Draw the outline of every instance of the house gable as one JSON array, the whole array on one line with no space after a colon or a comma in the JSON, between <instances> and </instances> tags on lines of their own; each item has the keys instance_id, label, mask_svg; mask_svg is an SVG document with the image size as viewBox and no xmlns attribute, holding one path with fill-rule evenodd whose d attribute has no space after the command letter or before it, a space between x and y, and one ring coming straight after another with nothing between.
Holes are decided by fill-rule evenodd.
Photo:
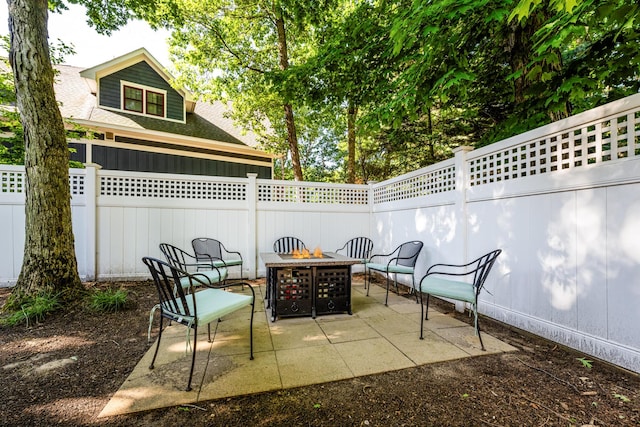
<instances>
[{"instance_id":1,"label":"house gable","mask_svg":"<svg viewBox=\"0 0 640 427\"><path fill-rule=\"evenodd\" d=\"M188 91L171 87L172 76L142 47L135 51L88 69L84 69L63 65L57 67L59 73L55 83L56 95L63 117L72 120L67 129L78 127L85 128L68 142L75 151L71 159L86 163L96 163L107 169L167 173L215 175L240 177L254 172L261 178L270 178L272 174L272 155L255 148L257 141L255 134L243 132L225 115L231 105L220 102L196 102ZM150 107L143 103L146 91L162 95L159 103L157 98L152 99L150 115L144 110Z\"/></svg>"},{"instance_id":2,"label":"house gable","mask_svg":"<svg viewBox=\"0 0 640 427\"><path fill-rule=\"evenodd\" d=\"M166 119L185 122L186 113L184 97L179 93L144 60L135 64L102 77L98 79L98 105L101 107L125 112L129 114L136 114L136 112L124 110L123 101L123 92L125 87L138 88L145 93L150 92L164 94L165 110L161 117L143 112L139 114L157 119Z\"/></svg>"},{"instance_id":3,"label":"house gable","mask_svg":"<svg viewBox=\"0 0 640 427\"><path fill-rule=\"evenodd\" d=\"M172 77L160 63L144 48L141 48L101 64L81 71L80 76L95 84L93 91L98 97L98 107L118 112L149 117L162 121L178 121L184 123L187 113L193 112L196 103L189 92L180 88L173 88L170 83ZM145 105L138 110L125 109L123 89L124 85L139 90L144 95L140 101ZM146 112L147 91L162 95L164 99L164 110L162 115L155 111Z\"/></svg>"}]
</instances>

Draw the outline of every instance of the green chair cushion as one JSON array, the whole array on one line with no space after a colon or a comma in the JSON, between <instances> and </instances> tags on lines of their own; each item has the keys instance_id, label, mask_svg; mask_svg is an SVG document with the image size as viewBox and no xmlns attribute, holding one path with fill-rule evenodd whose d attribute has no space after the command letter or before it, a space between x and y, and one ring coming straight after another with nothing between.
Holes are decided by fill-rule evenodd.
<instances>
[{"instance_id":1,"label":"green chair cushion","mask_svg":"<svg viewBox=\"0 0 640 427\"><path fill-rule=\"evenodd\" d=\"M427 276L422 281L420 285L420 291L427 294L440 297L463 301L471 303L475 303L475 290L472 284L464 282L452 280L434 276Z\"/></svg>"},{"instance_id":2,"label":"green chair cushion","mask_svg":"<svg viewBox=\"0 0 640 427\"><path fill-rule=\"evenodd\" d=\"M253 304L253 297L250 295L245 295L231 292L220 289L206 289L195 293L198 315L198 324L207 324L248 305ZM192 310L193 301L191 298L187 298L187 304Z\"/></svg>"},{"instance_id":3,"label":"green chair cushion","mask_svg":"<svg viewBox=\"0 0 640 427\"><path fill-rule=\"evenodd\" d=\"M229 259L231 260L226 260L222 261L218 260L213 262L213 265L216 267L234 266L243 264L243 260L239 259Z\"/></svg>"},{"instance_id":4,"label":"green chair cushion","mask_svg":"<svg viewBox=\"0 0 640 427\"><path fill-rule=\"evenodd\" d=\"M208 280L209 284L215 284L226 280L227 276L227 269L223 268L218 269L220 270L206 270L200 271L192 274L198 279L204 281ZM180 283L183 288L188 288L191 282L189 277L184 277L180 278ZM200 286L201 284L197 280L193 280L193 286Z\"/></svg>"},{"instance_id":5,"label":"green chair cushion","mask_svg":"<svg viewBox=\"0 0 640 427\"><path fill-rule=\"evenodd\" d=\"M192 295L195 296L197 311L197 324L201 325L210 323L219 319L237 310L253 303L253 296L240 294L226 291L222 289L212 289L208 288L186 296L186 302L190 313L194 313L193 306L193 299ZM175 316L173 319L182 324L190 324L194 321L194 316ZM182 304L180 300L176 301L180 308L182 312ZM167 309L172 312L175 310Z\"/></svg>"},{"instance_id":6,"label":"green chair cushion","mask_svg":"<svg viewBox=\"0 0 640 427\"><path fill-rule=\"evenodd\" d=\"M406 266L398 265L393 264L388 266L387 264L371 263L366 263L365 266L369 269L384 272L406 274L414 274L414 268Z\"/></svg>"}]
</instances>

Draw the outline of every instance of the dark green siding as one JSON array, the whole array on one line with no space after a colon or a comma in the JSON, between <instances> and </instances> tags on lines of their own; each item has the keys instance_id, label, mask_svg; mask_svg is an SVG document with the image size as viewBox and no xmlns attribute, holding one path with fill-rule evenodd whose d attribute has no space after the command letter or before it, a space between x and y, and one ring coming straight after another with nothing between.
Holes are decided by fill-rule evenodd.
<instances>
[{"instance_id":1,"label":"dark green siding","mask_svg":"<svg viewBox=\"0 0 640 427\"><path fill-rule=\"evenodd\" d=\"M84 163L86 162L86 146L85 144L77 143L69 143L69 147L75 150L75 152L71 152L70 155L70 160L76 161Z\"/></svg>"},{"instance_id":2,"label":"dark green siding","mask_svg":"<svg viewBox=\"0 0 640 427\"><path fill-rule=\"evenodd\" d=\"M121 96L120 89L122 80L142 85L167 91L166 101L167 107L167 118L184 121L183 111L184 105L184 98L176 91L150 66L144 61L143 61L104 77L100 79L100 94L99 105L112 108L121 109Z\"/></svg>"},{"instance_id":3,"label":"dark green siding","mask_svg":"<svg viewBox=\"0 0 640 427\"><path fill-rule=\"evenodd\" d=\"M92 157L93 161L108 170L116 170L163 173L187 174L213 176L246 177L247 173L256 173L258 178L271 179L271 167L260 166L214 160L171 155L167 154L98 146L93 146Z\"/></svg>"}]
</instances>

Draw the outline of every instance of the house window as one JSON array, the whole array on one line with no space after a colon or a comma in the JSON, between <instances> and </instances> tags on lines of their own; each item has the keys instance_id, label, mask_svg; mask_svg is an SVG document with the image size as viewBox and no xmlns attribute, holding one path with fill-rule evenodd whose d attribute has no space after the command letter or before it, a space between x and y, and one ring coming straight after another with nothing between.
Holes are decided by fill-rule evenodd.
<instances>
[{"instance_id":1,"label":"house window","mask_svg":"<svg viewBox=\"0 0 640 427\"><path fill-rule=\"evenodd\" d=\"M161 117L165 117L165 94L148 90L144 88L134 87L125 85L123 88L123 110L128 111Z\"/></svg>"},{"instance_id":2,"label":"house window","mask_svg":"<svg viewBox=\"0 0 640 427\"><path fill-rule=\"evenodd\" d=\"M124 89L124 108L125 110L143 113L143 105L142 101L143 97L143 90L141 89L125 86Z\"/></svg>"},{"instance_id":3,"label":"house window","mask_svg":"<svg viewBox=\"0 0 640 427\"><path fill-rule=\"evenodd\" d=\"M163 94L147 91L146 94L146 102L147 114L158 116L164 116L164 96Z\"/></svg>"}]
</instances>

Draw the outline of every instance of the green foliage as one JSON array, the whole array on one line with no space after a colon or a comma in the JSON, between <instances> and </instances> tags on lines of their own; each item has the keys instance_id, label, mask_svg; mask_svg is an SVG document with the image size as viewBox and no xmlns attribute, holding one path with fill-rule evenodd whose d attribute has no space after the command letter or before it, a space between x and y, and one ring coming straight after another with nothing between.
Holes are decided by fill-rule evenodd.
<instances>
[{"instance_id":1,"label":"green foliage","mask_svg":"<svg viewBox=\"0 0 640 427\"><path fill-rule=\"evenodd\" d=\"M2 58L0 66L0 164L24 165L24 133L19 113L15 108L16 100L13 74L9 63L6 58ZM74 53L73 47L66 44L59 39L58 42L49 46L52 63L57 64L62 63L65 55ZM8 36L4 36L0 38L0 44L7 50L9 50L9 43ZM81 162L70 161L70 167L77 168L85 168ZM71 148L69 152L74 152Z\"/></svg>"},{"instance_id":2,"label":"green foliage","mask_svg":"<svg viewBox=\"0 0 640 427\"><path fill-rule=\"evenodd\" d=\"M627 396L615 393L614 394L614 398L616 398L622 401L623 402L627 403L631 401Z\"/></svg>"},{"instance_id":3,"label":"green foliage","mask_svg":"<svg viewBox=\"0 0 640 427\"><path fill-rule=\"evenodd\" d=\"M584 357L580 358L577 358L577 360L581 362L582 365L586 368L591 369L593 361L591 360L589 360Z\"/></svg>"},{"instance_id":4,"label":"green foliage","mask_svg":"<svg viewBox=\"0 0 640 427\"><path fill-rule=\"evenodd\" d=\"M129 303L127 290L122 289L107 289L103 290L95 290L90 296L89 307L95 311L113 313L126 309Z\"/></svg>"},{"instance_id":5,"label":"green foliage","mask_svg":"<svg viewBox=\"0 0 640 427\"><path fill-rule=\"evenodd\" d=\"M267 4L257 0L160 0L117 0L106 5L98 0L71 0L88 6L90 19L101 29L115 28L130 16L146 19L153 25L173 27L171 50L177 71L177 83L191 89L197 96L207 100L233 101L233 119L262 136L262 148L277 154L287 153L287 129L282 111L283 101L294 105L305 180L345 180L346 151L346 106L357 107L356 148L358 181L379 180L433 163L451 155L451 149L462 144L482 146L640 91L640 5L634 0L437 0L433 1L381 0L327 0L312 2L304 0L282 0ZM276 51L275 16L282 16L286 25L289 68L281 66ZM291 164L286 155L277 163L276 177L292 177Z\"/></svg>"},{"instance_id":6,"label":"green foliage","mask_svg":"<svg viewBox=\"0 0 640 427\"><path fill-rule=\"evenodd\" d=\"M0 164L23 164L24 160L24 153L23 132L19 115L15 109L16 100L13 76L8 60L4 57L0 66ZM3 36L1 43L5 48L8 48L8 38Z\"/></svg>"},{"instance_id":7,"label":"green foliage","mask_svg":"<svg viewBox=\"0 0 640 427\"><path fill-rule=\"evenodd\" d=\"M61 307L58 296L49 292L45 292L35 296L26 298L21 304L19 308L12 313L2 321L3 324L9 326L15 326L24 323L28 326L32 323L42 322L46 317L57 310Z\"/></svg>"}]
</instances>

